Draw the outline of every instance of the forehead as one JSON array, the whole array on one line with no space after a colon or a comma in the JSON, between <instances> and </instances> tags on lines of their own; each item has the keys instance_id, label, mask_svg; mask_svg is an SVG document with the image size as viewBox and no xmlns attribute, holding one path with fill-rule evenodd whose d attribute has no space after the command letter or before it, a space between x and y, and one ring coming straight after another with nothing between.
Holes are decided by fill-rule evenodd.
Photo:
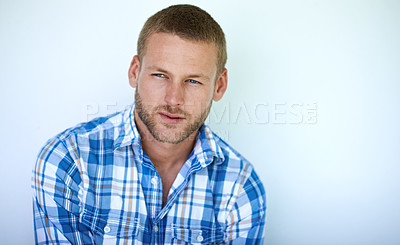
<instances>
[{"instance_id":1,"label":"forehead","mask_svg":"<svg viewBox=\"0 0 400 245\"><path fill-rule=\"evenodd\" d=\"M217 56L217 49L214 43L210 43L199 41L195 41L184 39L174 34L162 33L153 33L147 38L144 52L143 53L142 62L144 66L155 65L165 67L177 68L195 70L207 70L210 72L216 72Z\"/></svg>"}]
</instances>

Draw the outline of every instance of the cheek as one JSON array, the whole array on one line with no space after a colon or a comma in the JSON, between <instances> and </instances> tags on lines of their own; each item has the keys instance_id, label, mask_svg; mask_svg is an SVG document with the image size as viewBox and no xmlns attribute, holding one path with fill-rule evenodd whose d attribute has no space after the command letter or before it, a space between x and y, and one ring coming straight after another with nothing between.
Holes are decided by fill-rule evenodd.
<instances>
[{"instance_id":1,"label":"cheek","mask_svg":"<svg viewBox=\"0 0 400 245\"><path fill-rule=\"evenodd\" d=\"M145 80L141 80L138 84L137 89L141 96L143 101L148 101L153 103L157 103L160 101L162 101L163 97L162 95L163 93L162 89L151 81Z\"/></svg>"},{"instance_id":2,"label":"cheek","mask_svg":"<svg viewBox=\"0 0 400 245\"><path fill-rule=\"evenodd\" d=\"M213 97L213 91L211 91L207 89L208 90L196 90L189 92L186 93L186 96L185 103L188 107L188 108L192 107L193 109L197 111L202 111L206 109L209 105Z\"/></svg>"},{"instance_id":3,"label":"cheek","mask_svg":"<svg viewBox=\"0 0 400 245\"><path fill-rule=\"evenodd\" d=\"M213 99L214 93L214 89L212 88L208 88L207 91L204 92L204 99L202 100L206 101L207 104L211 102L210 101Z\"/></svg>"}]
</instances>

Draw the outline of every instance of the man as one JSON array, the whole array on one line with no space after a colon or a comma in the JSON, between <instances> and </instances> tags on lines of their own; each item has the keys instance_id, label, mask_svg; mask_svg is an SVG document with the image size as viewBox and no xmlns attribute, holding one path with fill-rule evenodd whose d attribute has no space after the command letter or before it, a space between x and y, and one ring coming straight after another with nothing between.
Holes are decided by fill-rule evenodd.
<instances>
[{"instance_id":1,"label":"man","mask_svg":"<svg viewBox=\"0 0 400 245\"><path fill-rule=\"evenodd\" d=\"M33 175L35 236L37 244L197 244L262 244L266 210L265 191L251 164L204 125L212 103L221 99L227 87L226 48L224 32L209 14L197 7L189 5L175 5L158 12L147 20L140 34L138 42L138 55L134 56L128 72L130 85L135 88L135 103L132 107L108 117L101 117L66 130L48 141L39 154Z\"/></svg>"}]
</instances>

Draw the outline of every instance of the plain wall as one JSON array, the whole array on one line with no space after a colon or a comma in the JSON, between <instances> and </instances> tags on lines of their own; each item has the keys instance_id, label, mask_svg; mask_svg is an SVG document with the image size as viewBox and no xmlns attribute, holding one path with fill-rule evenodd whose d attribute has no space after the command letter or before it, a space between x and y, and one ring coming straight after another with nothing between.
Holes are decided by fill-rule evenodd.
<instances>
[{"instance_id":1,"label":"plain wall","mask_svg":"<svg viewBox=\"0 0 400 245\"><path fill-rule=\"evenodd\" d=\"M385 0L363 1L354 0L348 1L224 1L187 1L205 9L220 23L226 34L228 49L229 88L222 101L215 103L208 121L212 128L253 163L267 190L268 206L266 244L276 245L373 244L400 244L400 172L399 159L400 133L398 109L400 105L400 2ZM131 60L136 51L136 42L140 29L148 17L162 8L181 1L76 1L42 1L2 0L0 4L0 100L1 104L0 179L0 244L33 244L33 230L31 196L31 171L39 151L47 139L67 128L97 116L111 114L133 103L133 89L128 85L127 71Z\"/></svg>"}]
</instances>

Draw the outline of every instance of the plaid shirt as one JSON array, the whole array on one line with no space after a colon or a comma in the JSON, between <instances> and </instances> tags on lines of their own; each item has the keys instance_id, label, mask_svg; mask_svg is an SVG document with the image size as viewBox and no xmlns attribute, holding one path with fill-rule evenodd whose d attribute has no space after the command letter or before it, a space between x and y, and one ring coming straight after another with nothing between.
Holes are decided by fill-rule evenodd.
<instances>
[{"instance_id":1,"label":"plaid shirt","mask_svg":"<svg viewBox=\"0 0 400 245\"><path fill-rule=\"evenodd\" d=\"M36 244L262 244L266 210L265 191L251 164L204 125L200 128L193 151L183 166L171 187L166 205L162 208L162 182L154 166L142 148L139 134L135 125L133 115L134 105L108 117L101 117L66 130L48 141L40 152L34 169L32 182L35 234Z\"/></svg>"}]
</instances>

